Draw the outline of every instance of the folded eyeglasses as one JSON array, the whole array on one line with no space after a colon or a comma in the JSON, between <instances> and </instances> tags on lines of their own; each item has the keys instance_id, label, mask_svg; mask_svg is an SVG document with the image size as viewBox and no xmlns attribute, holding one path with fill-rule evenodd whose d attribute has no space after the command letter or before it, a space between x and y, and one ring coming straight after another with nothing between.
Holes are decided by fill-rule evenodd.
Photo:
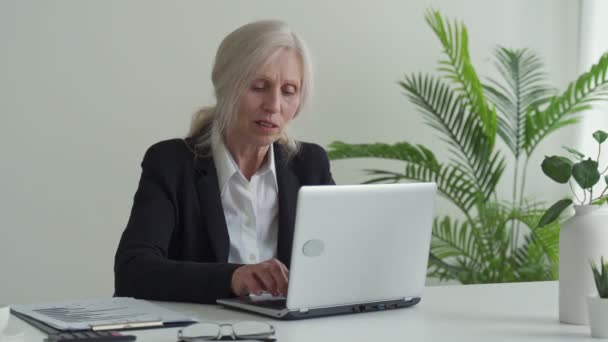
<instances>
[{"instance_id":1,"label":"folded eyeglasses","mask_svg":"<svg viewBox=\"0 0 608 342\"><path fill-rule=\"evenodd\" d=\"M204 322L191 325L183 328L178 331L178 341L189 342L194 342L216 340L253 340L267 342L277 341L274 337L275 331L274 327L267 323L251 321L244 321L235 323L224 323Z\"/></svg>"}]
</instances>

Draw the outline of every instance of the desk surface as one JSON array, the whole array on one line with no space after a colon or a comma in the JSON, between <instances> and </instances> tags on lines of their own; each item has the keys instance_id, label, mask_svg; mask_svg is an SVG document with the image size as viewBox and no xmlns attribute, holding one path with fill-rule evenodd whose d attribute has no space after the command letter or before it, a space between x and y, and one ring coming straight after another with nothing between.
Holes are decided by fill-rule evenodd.
<instances>
[{"instance_id":1,"label":"desk surface","mask_svg":"<svg viewBox=\"0 0 608 342\"><path fill-rule=\"evenodd\" d=\"M558 282L536 282L532 283L521 283L432 287L427 288L420 304L412 308L287 322L268 320L264 317L230 310L217 306L179 303L157 302L162 305L202 320L224 321L251 320L267 321L274 325L277 331L278 342L307 341L503 341L601 341L590 338L589 327L563 324L558 323ZM138 341L155 342L176 341L177 328L167 329L141 330L130 332L138 336ZM25 331L25 341L42 341L44 334L14 316L10 320L11 328Z\"/></svg>"}]
</instances>

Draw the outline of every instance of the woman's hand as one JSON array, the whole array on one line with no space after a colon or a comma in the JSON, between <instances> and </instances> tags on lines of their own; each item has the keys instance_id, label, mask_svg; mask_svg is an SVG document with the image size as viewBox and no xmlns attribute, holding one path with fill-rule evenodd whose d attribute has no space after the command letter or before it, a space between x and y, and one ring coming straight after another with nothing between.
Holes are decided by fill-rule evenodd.
<instances>
[{"instance_id":1,"label":"woman's hand","mask_svg":"<svg viewBox=\"0 0 608 342\"><path fill-rule=\"evenodd\" d=\"M260 294L264 291L270 293L275 296L283 295L287 295L288 279L289 271L285 265L276 259L271 259L261 263L241 266L235 270L232 276L231 286L233 293L238 296L242 296L250 294Z\"/></svg>"}]
</instances>

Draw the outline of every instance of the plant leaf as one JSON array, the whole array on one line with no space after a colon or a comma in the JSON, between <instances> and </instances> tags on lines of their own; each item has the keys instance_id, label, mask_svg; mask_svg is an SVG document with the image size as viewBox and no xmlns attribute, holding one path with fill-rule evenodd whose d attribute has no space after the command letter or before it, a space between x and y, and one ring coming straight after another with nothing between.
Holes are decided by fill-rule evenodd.
<instances>
[{"instance_id":1,"label":"plant leaf","mask_svg":"<svg viewBox=\"0 0 608 342\"><path fill-rule=\"evenodd\" d=\"M563 148L567 151L574 155L577 159L582 160L585 158L585 155L582 153L574 149L564 146L561 147Z\"/></svg>"},{"instance_id":2,"label":"plant leaf","mask_svg":"<svg viewBox=\"0 0 608 342\"><path fill-rule=\"evenodd\" d=\"M545 158L541 165L542 171L549 177L553 180L559 183L563 184L567 183L570 178L572 174L573 163L567 158L559 156L552 156L550 157L545 157Z\"/></svg>"},{"instance_id":3,"label":"plant leaf","mask_svg":"<svg viewBox=\"0 0 608 342\"><path fill-rule=\"evenodd\" d=\"M598 141L599 144L602 144L608 137L608 133L605 132L601 130L598 130L592 134L596 141Z\"/></svg>"},{"instance_id":4,"label":"plant leaf","mask_svg":"<svg viewBox=\"0 0 608 342\"><path fill-rule=\"evenodd\" d=\"M397 182L405 179L437 183L439 193L446 197L465 213L472 208L479 193L474 182L464 170L458 166L440 164L431 150L421 145L413 145L406 142L402 142L391 145L382 143L368 144L350 144L339 141L335 141L328 146L327 154L331 160L354 158L379 158L404 161L406 165L403 173L398 173L380 170L366 170L374 178L367 180L366 183L390 182ZM488 162L489 167L497 167ZM496 185L489 182L490 187Z\"/></svg>"},{"instance_id":5,"label":"plant leaf","mask_svg":"<svg viewBox=\"0 0 608 342\"><path fill-rule=\"evenodd\" d=\"M562 199L551 206L545 213L541 218L538 224L538 228L543 227L551 223L556 220L563 211L564 210L573 203L571 199Z\"/></svg>"},{"instance_id":6,"label":"plant leaf","mask_svg":"<svg viewBox=\"0 0 608 342\"><path fill-rule=\"evenodd\" d=\"M591 261L591 267L599 297L602 298L608 298L608 263L604 262L603 256L601 256L600 261L599 270L595 263L596 262Z\"/></svg>"},{"instance_id":7,"label":"plant leaf","mask_svg":"<svg viewBox=\"0 0 608 342\"><path fill-rule=\"evenodd\" d=\"M567 88L561 95L553 97L545 110L534 109L526 114L525 138L525 148L528 155L532 153L542 139L548 135L561 127L574 123L578 121L578 117L574 116L578 112L590 108L591 103L608 98L608 53L600 57L599 61L591 67L589 71L582 74L575 81L571 82Z\"/></svg>"},{"instance_id":8,"label":"plant leaf","mask_svg":"<svg viewBox=\"0 0 608 342\"><path fill-rule=\"evenodd\" d=\"M600 178L600 174L598 170L598 164L594 161L589 158L589 159L576 163L572 168L572 175L575 180L583 189L587 189L591 188L598 182Z\"/></svg>"},{"instance_id":9,"label":"plant leaf","mask_svg":"<svg viewBox=\"0 0 608 342\"><path fill-rule=\"evenodd\" d=\"M517 159L524 148L525 138L525 120L527 112L544 104L555 94L555 90L546 84L546 77L541 60L531 51L527 49L513 49L499 46L494 50L495 66L502 78L502 84L490 78L489 83L484 85L485 93L490 103L495 104L498 115L498 133L513 153Z\"/></svg>"},{"instance_id":10,"label":"plant leaf","mask_svg":"<svg viewBox=\"0 0 608 342\"><path fill-rule=\"evenodd\" d=\"M533 249L539 250L536 254L541 254L547 258L543 261L547 266L545 270L546 275L544 279L557 279L559 260L559 243L560 227L559 223L555 221L540 228L538 224L545 211L536 207L531 208L526 208L523 213L514 215L514 218L525 224L530 230L530 235L526 242L527 247L521 248L530 254Z\"/></svg>"},{"instance_id":11,"label":"plant leaf","mask_svg":"<svg viewBox=\"0 0 608 342\"><path fill-rule=\"evenodd\" d=\"M481 83L473 66L470 61L468 46L468 35L466 27L462 23L454 22L453 24L443 19L439 11L428 10L425 16L427 22L443 45L447 60L440 62L443 66L439 70L445 72L448 79L453 80L457 87L457 91L461 93L466 105L470 108L470 112L475 113L479 118L483 126L484 132L491 146L493 146L497 131L497 117L495 109L490 107L486 101Z\"/></svg>"},{"instance_id":12,"label":"plant leaf","mask_svg":"<svg viewBox=\"0 0 608 342\"><path fill-rule=\"evenodd\" d=\"M424 182L436 182L439 193L446 197L455 205L462 210L465 214L469 212L480 194L477 190L475 184L459 166L449 165L445 166L441 164L438 168L432 169L422 164L407 163L403 173L404 178Z\"/></svg>"},{"instance_id":13,"label":"plant leaf","mask_svg":"<svg viewBox=\"0 0 608 342\"><path fill-rule=\"evenodd\" d=\"M470 179L474 180L478 191L482 193L488 198L494 191L497 182L504 170L506 164L501 154L497 151L493 152L490 142L485 135L483 126L476 114L470 112L470 108L464 105L462 99L450 89L448 85L438 79L431 76L424 76L420 74L407 77L400 84L405 90L411 101L422 111L428 124L440 132L444 139L450 146L457 163L461 166L462 170L468 173Z\"/></svg>"},{"instance_id":14,"label":"plant leaf","mask_svg":"<svg viewBox=\"0 0 608 342\"><path fill-rule=\"evenodd\" d=\"M435 156L432 151L422 145L413 145L407 142L402 142L390 145L382 143L366 144L350 144L339 141L335 141L330 144L327 152L329 159L335 160L337 159L360 158L378 158L403 161L426 165L430 168L437 168L439 165Z\"/></svg>"},{"instance_id":15,"label":"plant leaf","mask_svg":"<svg viewBox=\"0 0 608 342\"><path fill-rule=\"evenodd\" d=\"M433 226L432 253L436 256L442 259L455 256L460 256L476 260L477 256L475 237L470 231L470 226L466 221L461 224L457 220L452 220L449 216L445 216L442 220L438 217L434 219Z\"/></svg>"}]
</instances>

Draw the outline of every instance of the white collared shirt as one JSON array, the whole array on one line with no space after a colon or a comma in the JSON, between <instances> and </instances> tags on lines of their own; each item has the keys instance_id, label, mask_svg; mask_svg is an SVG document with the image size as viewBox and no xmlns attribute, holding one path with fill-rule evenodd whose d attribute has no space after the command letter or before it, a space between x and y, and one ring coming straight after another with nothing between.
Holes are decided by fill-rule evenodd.
<instances>
[{"instance_id":1,"label":"white collared shirt","mask_svg":"<svg viewBox=\"0 0 608 342\"><path fill-rule=\"evenodd\" d=\"M230 241L230 249L228 257L228 263L250 264L258 263L275 257L277 248L278 224L278 187L276 177L273 146L270 145L266 161L248 181L241 172L225 144L222 142L212 147L213 158L217 172L222 204Z\"/></svg>"}]
</instances>

